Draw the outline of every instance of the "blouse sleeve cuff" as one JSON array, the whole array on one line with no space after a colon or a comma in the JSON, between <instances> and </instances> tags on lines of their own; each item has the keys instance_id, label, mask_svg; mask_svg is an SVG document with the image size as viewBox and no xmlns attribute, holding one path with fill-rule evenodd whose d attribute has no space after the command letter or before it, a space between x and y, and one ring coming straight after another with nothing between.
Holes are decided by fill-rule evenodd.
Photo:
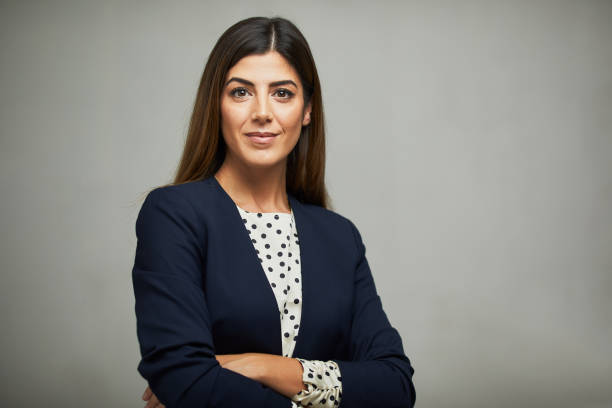
<instances>
[{"instance_id":1,"label":"blouse sleeve cuff","mask_svg":"<svg viewBox=\"0 0 612 408\"><path fill-rule=\"evenodd\" d=\"M300 358L296 358L301 364L303 368L302 380L306 388L291 397L291 400L298 403L302 406L319 407L336 407L340 404L342 393L342 387L340 369L335 361L306 360Z\"/></svg>"}]
</instances>

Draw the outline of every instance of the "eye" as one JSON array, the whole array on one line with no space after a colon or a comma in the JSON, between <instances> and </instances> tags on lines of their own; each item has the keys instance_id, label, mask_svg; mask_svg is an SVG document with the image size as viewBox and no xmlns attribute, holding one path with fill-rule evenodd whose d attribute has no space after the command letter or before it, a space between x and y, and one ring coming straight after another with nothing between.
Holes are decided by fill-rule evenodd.
<instances>
[{"instance_id":1,"label":"eye","mask_svg":"<svg viewBox=\"0 0 612 408\"><path fill-rule=\"evenodd\" d=\"M285 88L281 88L276 91L276 93L283 99L289 99L293 97L294 95L295 94L291 91Z\"/></svg>"},{"instance_id":2,"label":"eye","mask_svg":"<svg viewBox=\"0 0 612 408\"><path fill-rule=\"evenodd\" d=\"M231 96L240 97L246 96L247 93L248 95L248 91L246 88L242 87L236 87L238 88L234 88L230 93ZM242 93L243 91L244 93L244 94Z\"/></svg>"}]
</instances>

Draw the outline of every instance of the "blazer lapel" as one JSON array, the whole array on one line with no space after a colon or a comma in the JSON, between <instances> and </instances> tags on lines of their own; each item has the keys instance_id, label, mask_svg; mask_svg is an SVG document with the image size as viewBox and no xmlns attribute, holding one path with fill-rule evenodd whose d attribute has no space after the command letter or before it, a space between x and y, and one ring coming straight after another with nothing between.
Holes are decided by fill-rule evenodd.
<instances>
[{"instance_id":1,"label":"blazer lapel","mask_svg":"<svg viewBox=\"0 0 612 408\"><path fill-rule=\"evenodd\" d=\"M282 344L280 318L280 311L273 291L262 267L250 237L244 225L241 215L234 202L213 175L207 180L219 194L220 205L218 209L223 231L219 236L223 242L219 243L225 248L229 248L232 255L226 261L228 266L227 270L229 282L226 286L232 287L236 293L244 297L239 303L242 310L231 310L227 312L234 316L239 312L256 320L246 319L241 325L246 330L250 330L251 335L256 332L256 344L251 344L253 351L266 352L282 356ZM226 339L231 343L241 343L242 339Z\"/></svg>"},{"instance_id":2,"label":"blazer lapel","mask_svg":"<svg viewBox=\"0 0 612 408\"><path fill-rule=\"evenodd\" d=\"M235 203L218 182L214 176L210 176L208 181L220 196L221 205L219 207L221 221L225 226L225 232L222 245L233 246L235 256L230 261L235 284L246 285L251 298L249 304L262 309L265 316L254 325L262 324L266 327L259 326L257 332L263 336L255 347L260 350L269 350L271 354L282 355L282 342L280 320L280 313L276 299L265 272L262 267L250 237ZM311 349L315 343L304 334L313 329L316 323L313 319L317 312L315 306L317 277L314 265L315 259L310 252L315 235L305 207L294 195L288 192L288 199L294 215L300 249L300 258L302 289L302 309L300 325L293 356L298 357L311 355L315 351Z\"/></svg>"},{"instance_id":3,"label":"blazer lapel","mask_svg":"<svg viewBox=\"0 0 612 408\"><path fill-rule=\"evenodd\" d=\"M293 354L293 357L301 357L307 354L304 352L311 349L312 342L309 342L307 334L311 326L315 322L311 320L314 316L315 311L313 302L315 295L316 283L315 271L312 266L311 242L315 237L312 230L312 226L305 210L305 206L292 194L288 193L290 204L293 210L297 231L300 250L300 259L302 290L302 308L300 325Z\"/></svg>"}]
</instances>

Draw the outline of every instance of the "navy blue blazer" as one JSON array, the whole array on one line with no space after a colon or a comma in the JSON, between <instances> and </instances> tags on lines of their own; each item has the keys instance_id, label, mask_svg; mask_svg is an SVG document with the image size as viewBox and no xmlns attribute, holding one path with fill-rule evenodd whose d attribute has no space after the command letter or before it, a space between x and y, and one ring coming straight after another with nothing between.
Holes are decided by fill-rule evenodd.
<instances>
[{"instance_id":1,"label":"navy blue blazer","mask_svg":"<svg viewBox=\"0 0 612 408\"><path fill-rule=\"evenodd\" d=\"M289 408L292 402L289 398L258 382L221 366L214 355L253 352L282 355L281 331L278 305L235 203L214 177L210 176L203 180L156 188L148 194L138 214L136 225L137 244L132 272L138 339L142 358L137 368L161 402L169 408L235 407ZM302 280L302 319L293 357L317 360L334 360L340 368L343 389L340 406L347 408L365 407L370 408L414 407L415 393L412 377L414 370L404 352L399 333L390 323L383 309L365 254L365 247L358 229L349 219L323 207L300 202L294 195L288 194L298 232Z\"/></svg>"}]
</instances>

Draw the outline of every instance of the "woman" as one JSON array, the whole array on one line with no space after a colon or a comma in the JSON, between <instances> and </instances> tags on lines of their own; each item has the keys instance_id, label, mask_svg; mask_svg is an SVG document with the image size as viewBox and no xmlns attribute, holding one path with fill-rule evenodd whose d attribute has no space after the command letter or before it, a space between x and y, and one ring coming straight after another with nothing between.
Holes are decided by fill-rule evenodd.
<instances>
[{"instance_id":1,"label":"woman","mask_svg":"<svg viewBox=\"0 0 612 408\"><path fill-rule=\"evenodd\" d=\"M137 331L142 358L137 370L150 384L143 396L148 406L180 407L287 407L308 406L331 407L413 407L414 401L413 369L403 350L399 333L391 326L382 307L365 254L365 247L354 223L330 209L324 182L325 149L322 98L316 67L307 42L297 28L286 19L254 17L236 23L221 36L208 59L198 92L183 155L173 184L156 188L147 195L136 221L137 247L132 274L136 301Z\"/></svg>"}]
</instances>

